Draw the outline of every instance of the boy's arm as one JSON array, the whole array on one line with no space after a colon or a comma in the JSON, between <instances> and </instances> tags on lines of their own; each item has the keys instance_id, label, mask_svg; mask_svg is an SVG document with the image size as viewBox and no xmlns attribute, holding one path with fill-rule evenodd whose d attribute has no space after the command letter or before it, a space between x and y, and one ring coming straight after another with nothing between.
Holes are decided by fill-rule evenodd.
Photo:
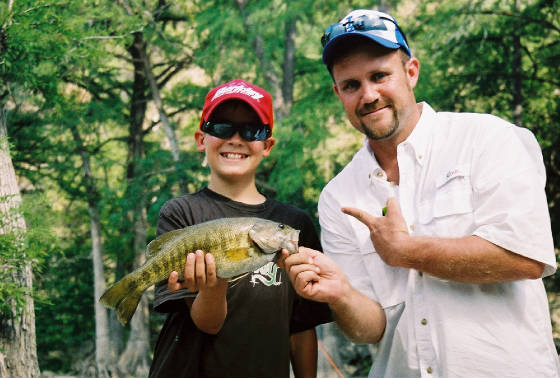
<instances>
[{"instance_id":1,"label":"boy's arm","mask_svg":"<svg viewBox=\"0 0 560 378\"><path fill-rule=\"evenodd\" d=\"M216 270L214 258L211 254L204 255L202 251L196 251L196 253L189 253L186 259L183 282L178 282L178 273L174 271L170 275L168 282L168 290L175 291L183 288L187 288L192 292L198 292L196 298L186 298L186 302L190 309L191 318L196 326L202 331L209 334L217 334L223 325L227 314L227 302L226 298L227 286L227 281L220 279L216 276Z\"/></svg>"},{"instance_id":2,"label":"boy's arm","mask_svg":"<svg viewBox=\"0 0 560 378\"><path fill-rule=\"evenodd\" d=\"M316 377L317 371L317 340L315 328L312 328L301 332L295 333L290 336L290 354L292 366L295 378L312 378Z\"/></svg>"}]
</instances>

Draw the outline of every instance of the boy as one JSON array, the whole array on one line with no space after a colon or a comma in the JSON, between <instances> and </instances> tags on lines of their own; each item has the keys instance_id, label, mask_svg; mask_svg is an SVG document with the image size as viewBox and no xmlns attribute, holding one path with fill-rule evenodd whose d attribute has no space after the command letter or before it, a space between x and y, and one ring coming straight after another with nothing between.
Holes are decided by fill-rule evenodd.
<instances>
[{"instance_id":1,"label":"boy","mask_svg":"<svg viewBox=\"0 0 560 378\"><path fill-rule=\"evenodd\" d=\"M149 377L235 377L288 377L290 358L296 378L316 376L317 354L316 325L330 321L330 312L326 305L304 300L296 295L284 271L279 270L275 263L271 263L235 282L229 283L216 277L216 269L213 257L200 251L187 255L183 282L178 282L178 272L172 272L167 283L156 286L154 310L169 313L156 345ZM211 172L208 188L170 200L161 208L157 229L158 236L172 230L223 217L259 217L287 224L300 230L300 245L316 249L321 247L318 236L308 215L301 210L266 197L257 190L255 183L255 172L261 160L269 155L276 140L271 137L273 128L272 97L265 90L241 80L235 80L213 89L207 94L201 117L200 129L194 133L198 151L204 152Z\"/></svg>"}]
</instances>

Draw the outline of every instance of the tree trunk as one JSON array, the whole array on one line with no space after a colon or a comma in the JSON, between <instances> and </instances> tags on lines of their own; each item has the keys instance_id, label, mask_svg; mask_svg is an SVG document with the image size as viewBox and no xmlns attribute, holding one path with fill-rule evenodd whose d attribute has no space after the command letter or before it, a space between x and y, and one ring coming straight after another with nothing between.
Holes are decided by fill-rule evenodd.
<instances>
[{"instance_id":1,"label":"tree trunk","mask_svg":"<svg viewBox=\"0 0 560 378\"><path fill-rule=\"evenodd\" d=\"M149 309L147 297L143 295L136 311L131 321L131 329L126 348L119 360L118 366L120 373L126 376L131 375L142 377L149 375L150 361L149 355L150 347L149 342L150 338L149 331ZM135 257L134 268L142 265L145 261L146 233L147 226L146 213L144 201L139 201L134 213L135 217L134 230L134 249Z\"/></svg>"},{"instance_id":2,"label":"tree trunk","mask_svg":"<svg viewBox=\"0 0 560 378\"><path fill-rule=\"evenodd\" d=\"M96 344L95 353L97 377L101 378L110 377L116 362L116 357L112 358L111 354L109 325L108 321L107 310L99 301L106 288L104 273L103 253L101 231L101 225L98 207L98 193L94 181L90 166L90 158L84 146L83 141L77 127L73 126L71 130L78 149L80 152L88 205L88 210L90 217L90 229L92 244L92 258L94 277L94 306L95 312Z\"/></svg>"},{"instance_id":3,"label":"tree trunk","mask_svg":"<svg viewBox=\"0 0 560 378\"><path fill-rule=\"evenodd\" d=\"M513 105L513 121L517 126L522 126L523 122L523 95L522 90L523 86L522 69L522 52L521 39L519 33L520 17L515 17L513 37ZM519 16L520 10L519 0L515 0L514 8L514 14Z\"/></svg>"},{"instance_id":4,"label":"tree trunk","mask_svg":"<svg viewBox=\"0 0 560 378\"><path fill-rule=\"evenodd\" d=\"M160 119L163 125L169 143L172 156L179 179L180 187L180 194L186 189L187 185L180 168L180 152L174 129L169 120L165 112L158 85L152 71L152 70L149 58L144 45L144 47L137 49L143 64L145 76L149 84L152 97L158 111Z\"/></svg>"},{"instance_id":5,"label":"tree trunk","mask_svg":"<svg viewBox=\"0 0 560 378\"><path fill-rule=\"evenodd\" d=\"M146 99L147 86L142 56L145 52L145 46L142 33L136 31L133 42L128 50L132 57L134 68L134 79L131 106L129 130L127 179L129 184L127 195L134 196L135 206L130 215L134 229L133 251L135 256L134 267L141 265L144 261L146 242L146 213L144 196L138 182L140 174L137 163L144 157L143 132L142 127L145 116L147 97ZM144 295L133 317L131 323L130 337L127 342L126 347L119 360L119 372L126 376L147 376L150 364L149 327L149 318L148 301ZM135 185L138 190L134 190Z\"/></svg>"},{"instance_id":6,"label":"tree trunk","mask_svg":"<svg viewBox=\"0 0 560 378\"><path fill-rule=\"evenodd\" d=\"M283 61L282 88L282 92L281 94L283 99L282 108L277 110L278 120L280 120L290 114L293 101L294 80L295 54L296 21L293 17L285 21L285 47Z\"/></svg>"},{"instance_id":7,"label":"tree trunk","mask_svg":"<svg viewBox=\"0 0 560 378\"><path fill-rule=\"evenodd\" d=\"M11 314L3 315L0 321L0 377L26 377L33 378L39 376L39 369L37 357L35 325L34 303L31 295L26 295L23 309L17 310L15 303L11 303L12 309ZM0 213L4 221L0 227L0 234L14 233L19 234L25 232L26 228L25 221L18 209L21 202L21 197L10 155L7 136L6 111L3 105L0 110ZM32 270L31 265L26 259L25 251L22 242L21 259L23 268L15 273L12 277L15 282L30 293L32 292Z\"/></svg>"}]
</instances>

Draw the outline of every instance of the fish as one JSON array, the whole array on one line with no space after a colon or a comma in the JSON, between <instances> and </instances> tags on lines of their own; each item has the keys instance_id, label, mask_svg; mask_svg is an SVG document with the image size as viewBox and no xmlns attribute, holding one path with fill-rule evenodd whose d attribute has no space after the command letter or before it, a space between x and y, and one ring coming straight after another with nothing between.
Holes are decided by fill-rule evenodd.
<instances>
[{"instance_id":1,"label":"fish","mask_svg":"<svg viewBox=\"0 0 560 378\"><path fill-rule=\"evenodd\" d=\"M147 246L145 263L108 288L98 300L105 306L116 310L117 318L125 326L134 314L142 295L150 286L167 279L172 271L177 271L182 280L187 253L199 250L213 255L216 263L216 274L220 278L232 281L260 268L270 262L275 261L281 250L285 249L291 254L298 252L299 231L285 224L254 217L236 217L232 218L221 218L201 223L165 233L150 242Z\"/></svg>"}]
</instances>

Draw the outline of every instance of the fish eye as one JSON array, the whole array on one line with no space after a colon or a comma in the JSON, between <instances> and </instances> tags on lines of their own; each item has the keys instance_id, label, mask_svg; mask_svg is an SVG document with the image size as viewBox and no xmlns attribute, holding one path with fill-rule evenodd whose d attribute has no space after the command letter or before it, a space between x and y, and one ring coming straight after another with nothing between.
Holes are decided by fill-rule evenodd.
<instances>
[{"instance_id":1,"label":"fish eye","mask_svg":"<svg viewBox=\"0 0 560 378\"><path fill-rule=\"evenodd\" d=\"M284 229L285 228L284 224L279 224L278 226L280 229Z\"/></svg>"}]
</instances>

